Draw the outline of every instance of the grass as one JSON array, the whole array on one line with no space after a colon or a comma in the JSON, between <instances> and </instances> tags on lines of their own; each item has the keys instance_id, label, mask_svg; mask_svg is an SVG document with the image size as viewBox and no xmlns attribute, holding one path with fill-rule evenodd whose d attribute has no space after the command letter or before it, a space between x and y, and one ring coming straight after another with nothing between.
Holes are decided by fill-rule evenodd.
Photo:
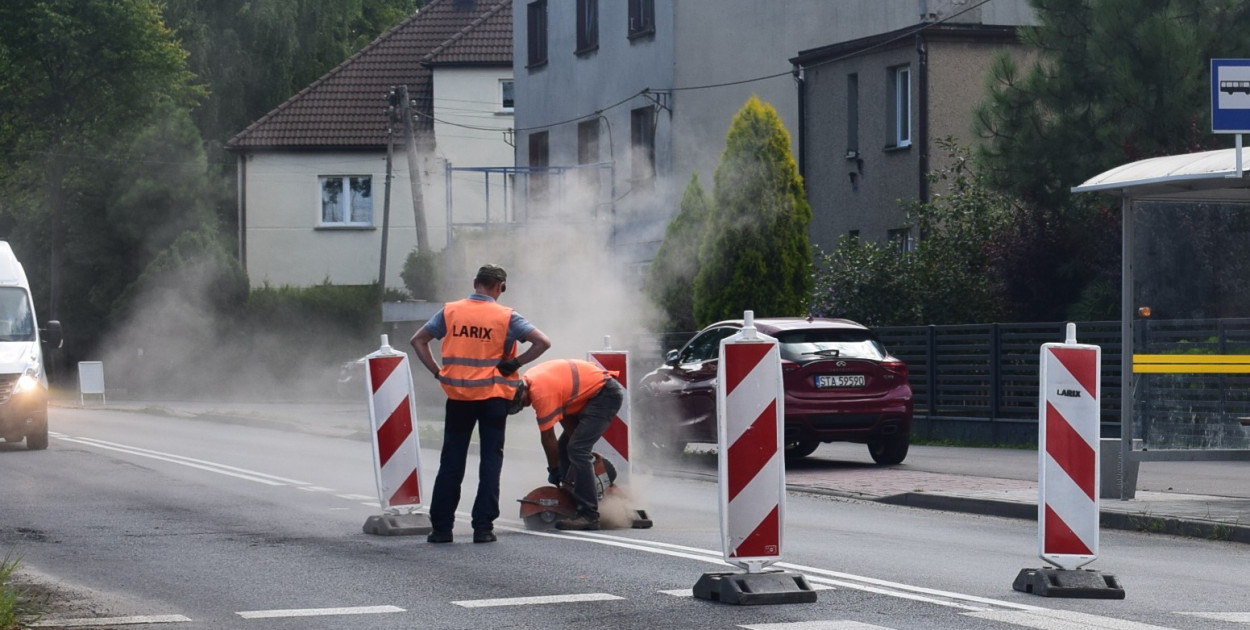
<instances>
[{"instance_id":1,"label":"grass","mask_svg":"<svg viewBox=\"0 0 1250 630\"><path fill-rule=\"evenodd\" d=\"M37 603L33 599L27 590L14 584L12 578L19 564L20 558L15 558L9 553L0 564L0 630L19 630L26 627L29 622L38 618L40 614Z\"/></svg>"}]
</instances>

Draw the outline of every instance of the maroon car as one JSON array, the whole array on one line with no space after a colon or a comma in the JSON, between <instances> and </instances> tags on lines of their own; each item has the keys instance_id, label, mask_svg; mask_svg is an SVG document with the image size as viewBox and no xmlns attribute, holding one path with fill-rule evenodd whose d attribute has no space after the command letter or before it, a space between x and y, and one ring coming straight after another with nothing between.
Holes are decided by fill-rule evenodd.
<instances>
[{"instance_id":1,"label":"maroon car","mask_svg":"<svg viewBox=\"0 0 1250 630\"><path fill-rule=\"evenodd\" d=\"M843 441L867 444L872 460L885 465L902 463L908 451L913 417L913 400L906 363L888 353L871 330L850 320L810 318L758 318L753 321L758 331L779 340L785 393L784 408L785 454L788 459L809 456L821 442ZM716 380L720 341L740 331L743 320L729 320L712 324L698 333L680 350L669 350L665 364L641 378L634 403L637 442L664 449L682 450L690 442L717 443Z\"/></svg>"}]
</instances>

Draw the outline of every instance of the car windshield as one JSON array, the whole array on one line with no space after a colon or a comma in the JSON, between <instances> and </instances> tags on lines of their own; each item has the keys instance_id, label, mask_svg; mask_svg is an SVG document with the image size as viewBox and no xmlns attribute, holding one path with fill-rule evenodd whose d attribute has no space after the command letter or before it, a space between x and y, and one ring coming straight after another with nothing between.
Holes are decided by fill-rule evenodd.
<instances>
[{"instance_id":1,"label":"car windshield","mask_svg":"<svg viewBox=\"0 0 1250 630\"><path fill-rule=\"evenodd\" d=\"M774 335L780 341L780 353L782 358L791 361L803 363L824 359L847 358L877 360L883 360L887 355L885 350L869 331L860 329L814 329L785 331Z\"/></svg>"},{"instance_id":2,"label":"car windshield","mask_svg":"<svg viewBox=\"0 0 1250 630\"><path fill-rule=\"evenodd\" d=\"M0 341L33 341L35 337L33 318L27 293L23 289L15 287L0 287Z\"/></svg>"}]
</instances>

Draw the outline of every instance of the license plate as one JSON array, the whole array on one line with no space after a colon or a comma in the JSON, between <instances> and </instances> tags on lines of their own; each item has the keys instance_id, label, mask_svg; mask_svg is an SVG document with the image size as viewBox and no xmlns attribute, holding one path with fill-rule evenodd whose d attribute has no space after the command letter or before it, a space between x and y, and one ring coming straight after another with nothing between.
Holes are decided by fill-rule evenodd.
<instances>
[{"instance_id":1,"label":"license plate","mask_svg":"<svg viewBox=\"0 0 1250 630\"><path fill-rule=\"evenodd\" d=\"M863 387L865 384L865 376L861 374L856 375L817 375L815 378L815 386L818 388L840 388Z\"/></svg>"}]
</instances>

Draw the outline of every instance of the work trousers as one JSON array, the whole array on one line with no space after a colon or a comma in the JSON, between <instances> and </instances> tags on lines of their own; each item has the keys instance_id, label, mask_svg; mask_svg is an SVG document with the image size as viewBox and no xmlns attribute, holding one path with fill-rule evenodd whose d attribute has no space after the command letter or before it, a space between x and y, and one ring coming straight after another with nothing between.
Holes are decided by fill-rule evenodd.
<instances>
[{"instance_id":1,"label":"work trousers","mask_svg":"<svg viewBox=\"0 0 1250 630\"><path fill-rule=\"evenodd\" d=\"M624 390L615 379L609 378L602 389L586 403L585 407L576 415L576 426L571 430L563 430L558 442L562 477L571 479L573 483L572 493L579 513L595 519L599 518L598 501L593 464L593 448L608 428L621 407L624 399Z\"/></svg>"},{"instance_id":2,"label":"work trousers","mask_svg":"<svg viewBox=\"0 0 1250 630\"><path fill-rule=\"evenodd\" d=\"M500 481L503 460L508 401L502 397L475 401L447 400L442 448L429 511L431 526L438 531L452 531L455 519L455 512L459 504L469 448L474 426L478 427L480 446L480 456L477 493L471 512L471 524L474 530L490 530L500 513L499 503Z\"/></svg>"}]
</instances>

